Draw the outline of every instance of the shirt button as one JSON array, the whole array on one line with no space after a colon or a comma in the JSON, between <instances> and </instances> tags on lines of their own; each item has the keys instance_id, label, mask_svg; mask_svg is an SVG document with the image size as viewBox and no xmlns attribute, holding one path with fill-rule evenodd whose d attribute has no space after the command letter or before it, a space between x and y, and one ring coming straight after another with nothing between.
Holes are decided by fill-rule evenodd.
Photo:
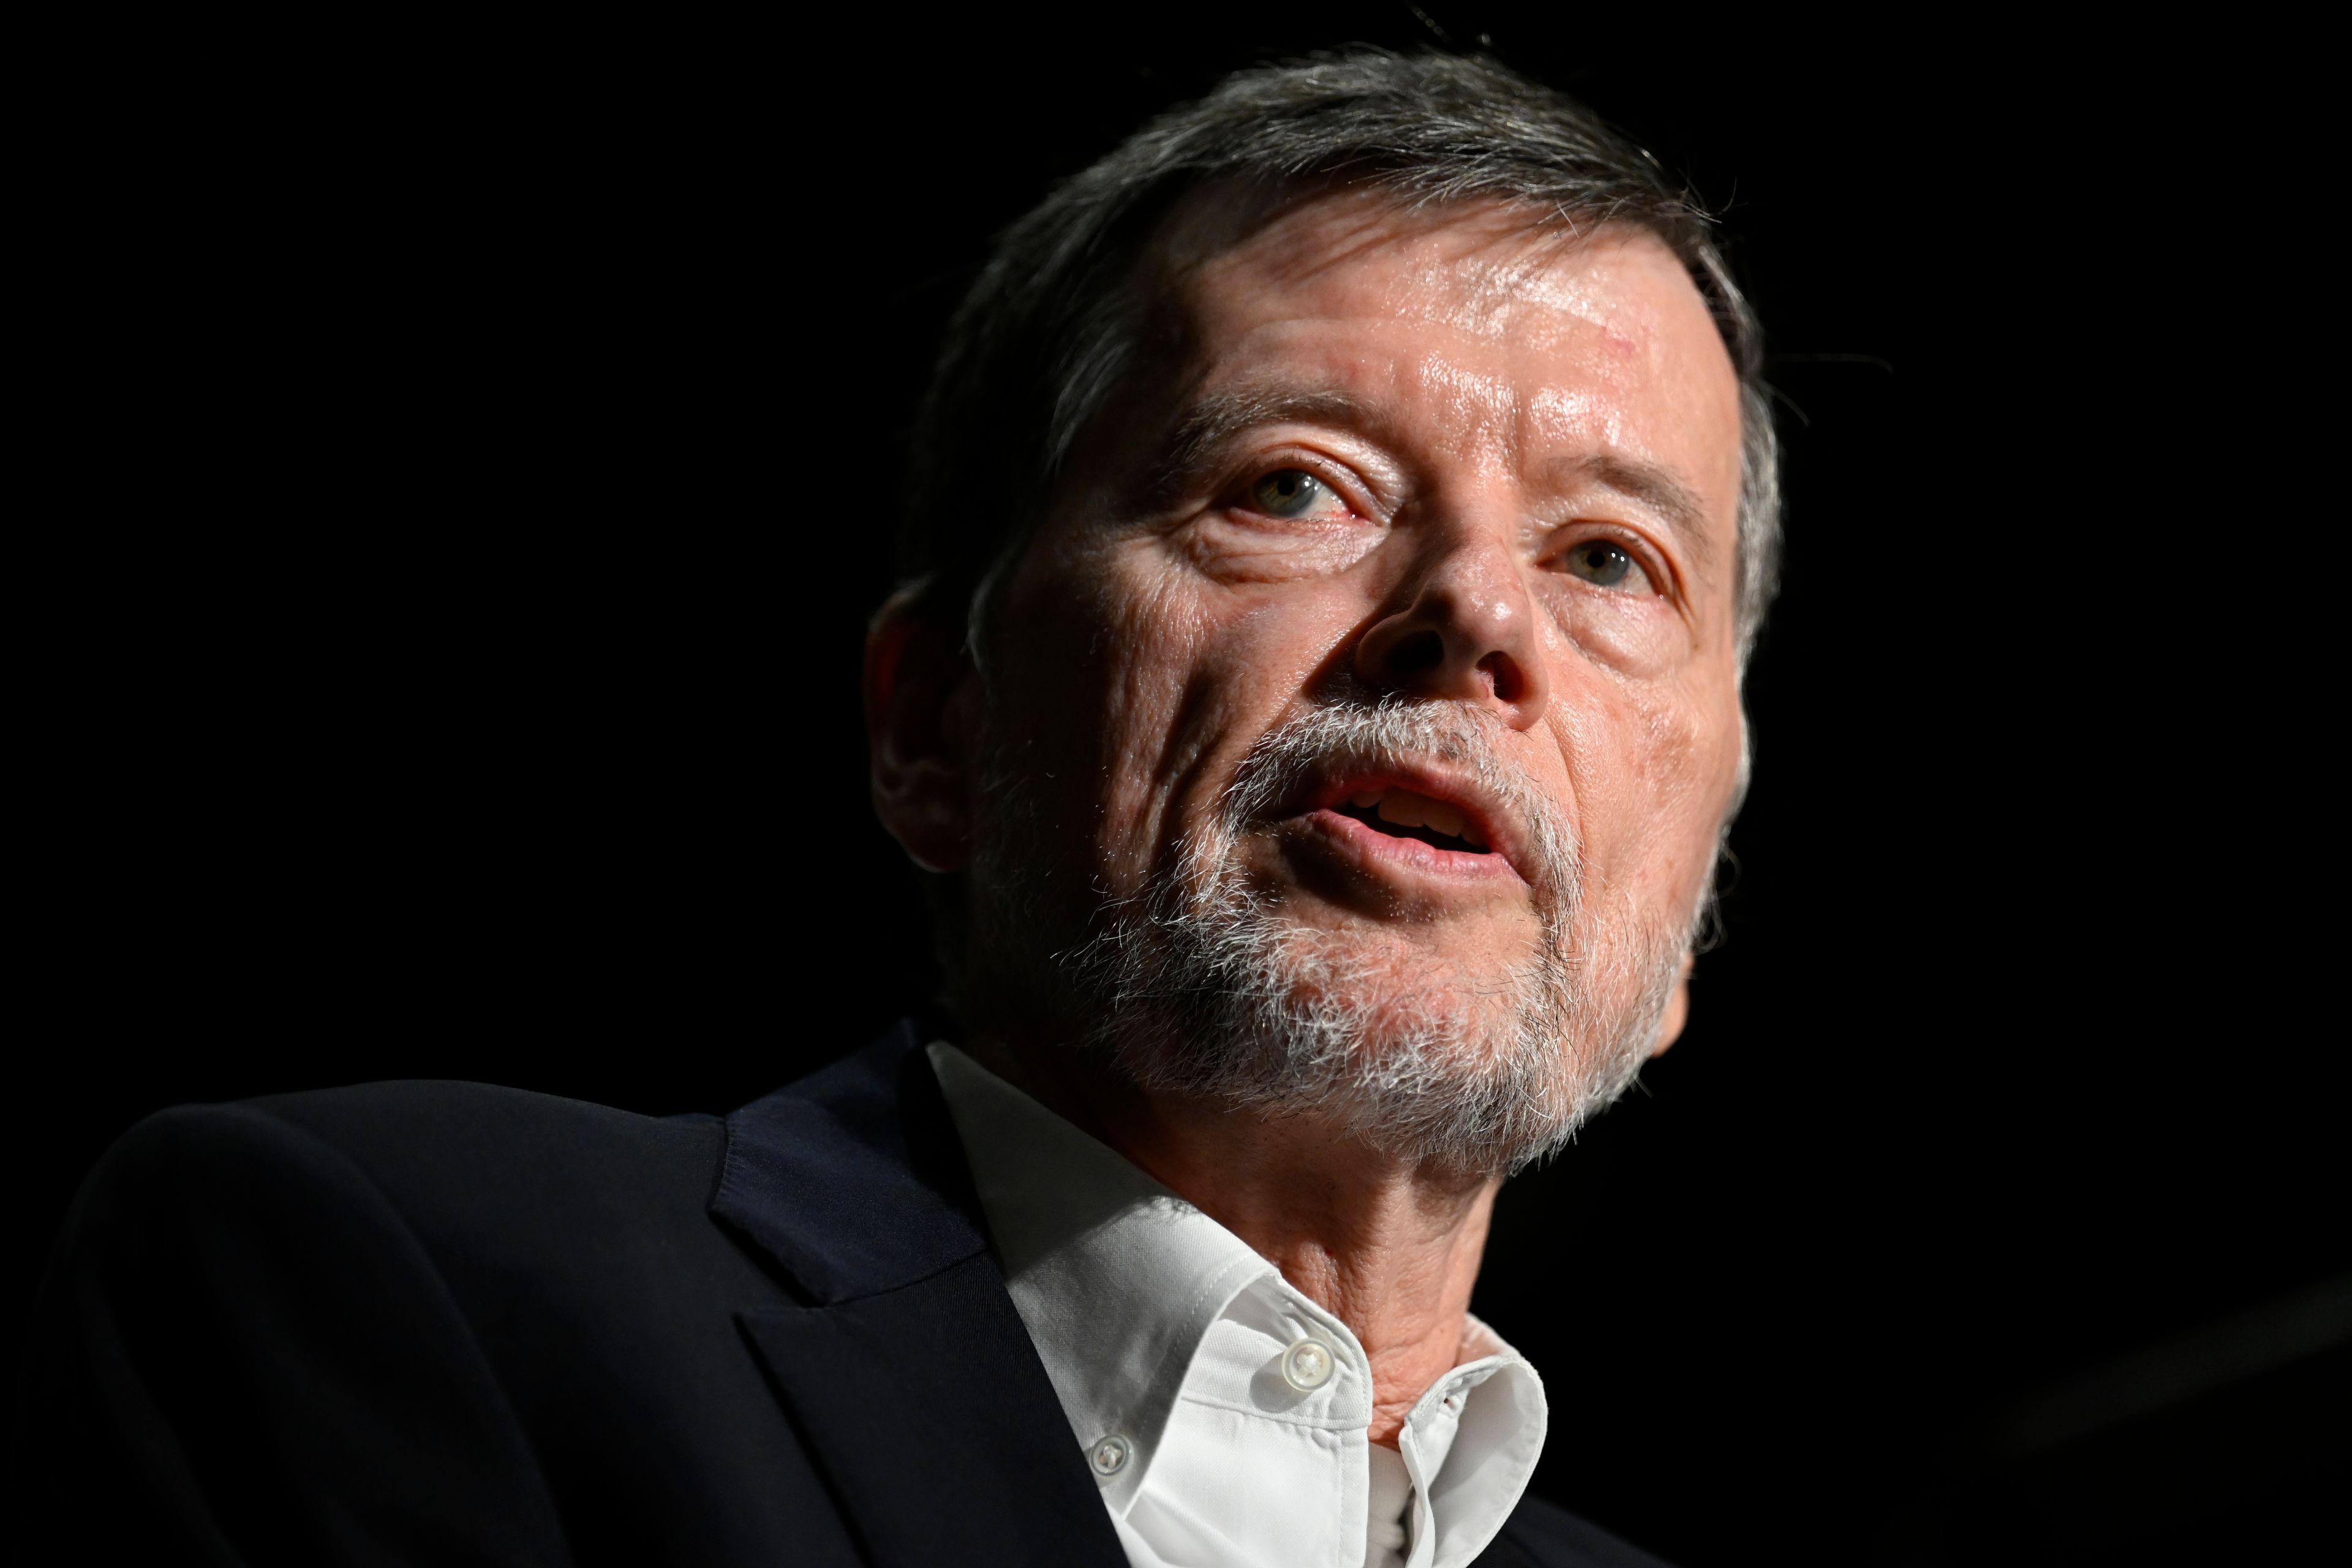
<instances>
[{"instance_id":1,"label":"shirt button","mask_svg":"<svg viewBox=\"0 0 2352 1568\"><path fill-rule=\"evenodd\" d=\"M1090 1448L1088 1456L1091 1467L1098 1476L1108 1478L1119 1472L1129 1461L1132 1448L1125 1437L1114 1434L1103 1436Z\"/></svg>"},{"instance_id":2,"label":"shirt button","mask_svg":"<svg viewBox=\"0 0 2352 1568\"><path fill-rule=\"evenodd\" d=\"M1321 1387L1330 1380L1335 1370L1335 1360L1328 1347L1313 1339L1301 1339L1289 1347L1283 1356L1281 1366L1284 1379L1296 1389L1305 1393Z\"/></svg>"}]
</instances>

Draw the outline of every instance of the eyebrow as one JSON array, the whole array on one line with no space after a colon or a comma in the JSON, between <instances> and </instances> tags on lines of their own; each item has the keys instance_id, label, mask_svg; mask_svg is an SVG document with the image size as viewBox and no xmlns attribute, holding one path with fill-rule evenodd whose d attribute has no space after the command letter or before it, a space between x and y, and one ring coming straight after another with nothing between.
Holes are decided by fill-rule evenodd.
<instances>
[{"instance_id":1,"label":"eyebrow","mask_svg":"<svg viewBox=\"0 0 2352 1568\"><path fill-rule=\"evenodd\" d=\"M1307 421L1366 428L1379 422L1368 406L1345 394L1334 390L1245 387L1206 395L1189 406L1171 432L1153 475L1156 489L1178 485L1234 435L1257 426L1288 421Z\"/></svg>"},{"instance_id":2,"label":"eyebrow","mask_svg":"<svg viewBox=\"0 0 2352 1568\"><path fill-rule=\"evenodd\" d=\"M1605 451L1576 461L1572 467L1581 477L1636 501L1658 514L1684 541L1686 547L1701 563L1711 563L1717 546L1708 528L1707 510L1693 491L1669 468L1641 459Z\"/></svg>"}]
</instances>

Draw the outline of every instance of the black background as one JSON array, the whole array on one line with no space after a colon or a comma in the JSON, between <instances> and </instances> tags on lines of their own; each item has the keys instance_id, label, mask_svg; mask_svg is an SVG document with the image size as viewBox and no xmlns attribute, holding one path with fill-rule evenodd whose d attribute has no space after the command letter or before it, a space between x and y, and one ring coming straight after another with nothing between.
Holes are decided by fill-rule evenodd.
<instances>
[{"instance_id":1,"label":"black background","mask_svg":"<svg viewBox=\"0 0 2352 1568\"><path fill-rule=\"evenodd\" d=\"M1926 24L1895 33L1391 5L1078 25L1006 14L948 26L898 14L704 31L677 22L422 31L412 22L78 37L39 62L67 84L36 134L28 321L60 351L39 361L16 524L42 551L20 583L19 856L29 913L7 1152L10 1310L20 1310L75 1182L112 1136L155 1106L391 1077L483 1078L658 1112L732 1106L866 1038L927 991L926 940L908 875L866 806L855 680L863 621L883 593L903 437L937 333L995 229L1155 110L1240 63L1352 40L1477 47L1586 98L1724 208L1733 256L1766 320L1789 451L1788 579L1749 685L1759 760L1721 949L1703 961L1689 1034L1566 1158L1507 1190L1477 1307L1545 1371L1554 1419L1538 1489L1691 1568L1741 1563L2304 1561L2344 1483L2344 1239L2321 761L2333 721L2315 674L2341 580L2317 549L2342 521L2314 378L2336 340L2283 201L2295 39L2070 38Z\"/></svg>"}]
</instances>

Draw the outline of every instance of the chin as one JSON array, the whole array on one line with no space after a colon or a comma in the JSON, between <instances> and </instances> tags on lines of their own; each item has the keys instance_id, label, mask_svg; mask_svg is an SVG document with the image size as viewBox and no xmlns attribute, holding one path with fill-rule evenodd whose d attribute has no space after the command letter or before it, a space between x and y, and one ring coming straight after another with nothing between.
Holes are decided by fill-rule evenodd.
<instances>
[{"instance_id":1,"label":"chin","mask_svg":"<svg viewBox=\"0 0 2352 1568\"><path fill-rule=\"evenodd\" d=\"M1101 947L1084 987L1092 996L1094 1038L1141 1088L1215 1100L1239 1112L1307 1119L1398 1163L1476 1175L1506 1173L1557 1152L1583 1122L1625 1090L1653 1049L1678 964L1681 943L1630 965L1590 963L1550 943L1517 966L1472 973L1404 938L1312 929L1245 907L1159 913L1124 926L1119 939Z\"/></svg>"},{"instance_id":2,"label":"chin","mask_svg":"<svg viewBox=\"0 0 2352 1568\"><path fill-rule=\"evenodd\" d=\"M1284 1011L1299 1016L1347 1016L1352 1047L1370 1068L1390 1058L1416 1051L1443 1050L1465 1075L1488 1070L1514 1049L1567 1048L1567 1042L1538 1043L1547 1000L1534 994L1547 989L1534 964L1513 970L1490 963L1478 971L1400 935L1301 931L1290 935L1273 968L1281 972Z\"/></svg>"}]
</instances>

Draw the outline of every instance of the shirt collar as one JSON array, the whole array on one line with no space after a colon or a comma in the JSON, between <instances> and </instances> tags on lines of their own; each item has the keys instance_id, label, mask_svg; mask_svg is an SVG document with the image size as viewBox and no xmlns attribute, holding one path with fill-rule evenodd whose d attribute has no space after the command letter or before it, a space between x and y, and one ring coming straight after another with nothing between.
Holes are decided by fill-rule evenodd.
<instances>
[{"instance_id":1,"label":"shirt collar","mask_svg":"<svg viewBox=\"0 0 2352 1568\"><path fill-rule=\"evenodd\" d=\"M1548 1406L1542 1384L1532 1365L1475 1317L1468 1318L1460 1362L1417 1400L1400 1434L1399 1447L1412 1483L1412 1564L1468 1563L1480 1553L1516 1506L1536 1468L1548 1429Z\"/></svg>"},{"instance_id":2,"label":"shirt collar","mask_svg":"<svg viewBox=\"0 0 2352 1568\"><path fill-rule=\"evenodd\" d=\"M1128 1494L1139 1485L1201 1338L1244 1289L1278 1271L1238 1237L1110 1149L948 1045L933 1044L929 1051L962 1142L1010 1292L1081 1444L1118 1432L1133 1441L1136 1456L1114 1489Z\"/></svg>"},{"instance_id":3,"label":"shirt collar","mask_svg":"<svg viewBox=\"0 0 2352 1568\"><path fill-rule=\"evenodd\" d=\"M972 1170L974 1184L1011 1293L1081 1447L1117 1433L1132 1441L1131 1458L1103 1486L1115 1515L1140 1488L1208 1330L1231 1310L1278 1317L1321 1336L1360 1368L1370 1363L1348 1326L1283 1281L1278 1270L1233 1233L1125 1159L950 1046L938 1042L928 1050ZM1517 1503L1539 1456L1549 1421L1544 1391L1534 1368L1475 1316L1468 1321L1458 1363L1422 1395L1409 1414L1398 1446L1413 1485L1411 1562L1443 1568L1475 1558ZM1341 1415L1360 1428L1369 1406Z\"/></svg>"}]
</instances>

